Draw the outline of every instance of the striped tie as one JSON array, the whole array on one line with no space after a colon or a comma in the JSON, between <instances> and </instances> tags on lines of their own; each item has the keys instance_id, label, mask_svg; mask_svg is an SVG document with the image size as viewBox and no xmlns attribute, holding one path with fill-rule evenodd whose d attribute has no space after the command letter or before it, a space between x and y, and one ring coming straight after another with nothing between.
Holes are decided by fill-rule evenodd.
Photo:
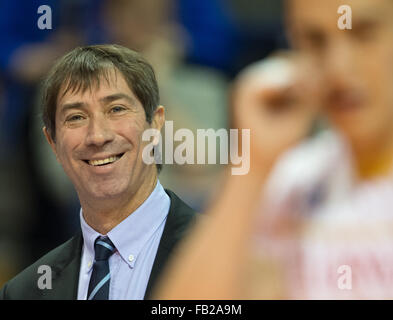
<instances>
[{"instance_id":1,"label":"striped tie","mask_svg":"<svg viewBox=\"0 0 393 320\"><path fill-rule=\"evenodd\" d=\"M110 273L109 266L109 258L115 251L115 247L108 237L98 237L95 242L95 260L87 294L88 300L108 300L109 294Z\"/></svg>"}]
</instances>

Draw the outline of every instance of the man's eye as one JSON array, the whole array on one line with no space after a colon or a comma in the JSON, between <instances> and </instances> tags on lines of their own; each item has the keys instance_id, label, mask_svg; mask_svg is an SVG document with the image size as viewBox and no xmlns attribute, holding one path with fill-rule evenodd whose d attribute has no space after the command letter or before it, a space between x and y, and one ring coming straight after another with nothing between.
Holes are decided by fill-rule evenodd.
<instances>
[{"instance_id":1,"label":"man's eye","mask_svg":"<svg viewBox=\"0 0 393 320\"><path fill-rule=\"evenodd\" d=\"M115 106L111 108L110 111L112 113L117 113L121 112L125 110L125 108L121 106Z\"/></svg>"},{"instance_id":2,"label":"man's eye","mask_svg":"<svg viewBox=\"0 0 393 320\"><path fill-rule=\"evenodd\" d=\"M310 47L314 49L319 49L317 50L324 48L326 45L326 37L322 34L318 32L310 32L307 36L305 41Z\"/></svg>"},{"instance_id":3,"label":"man's eye","mask_svg":"<svg viewBox=\"0 0 393 320\"><path fill-rule=\"evenodd\" d=\"M83 120L83 116L81 115L73 115L69 117L65 120L68 122L73 122Z\"/></svg>"},{"instance_id":4,"label":"man's eye","mask_svg":"<svg viewBox=\"0 0 393 320\"><path fill-rule=\"evenodd\" d=\"M359 40L364 40L364 41L368 40L372 40L375 38L377 31L377 27L376 23L361 23L363 24L356 25L353 27L352 32Z\"/></svg>"}]
</instances>

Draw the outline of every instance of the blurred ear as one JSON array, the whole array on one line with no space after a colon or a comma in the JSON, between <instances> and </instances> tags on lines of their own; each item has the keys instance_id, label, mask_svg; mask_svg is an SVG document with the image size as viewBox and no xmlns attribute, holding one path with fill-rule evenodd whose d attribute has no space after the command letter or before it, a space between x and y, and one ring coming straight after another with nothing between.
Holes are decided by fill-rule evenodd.
<instances>
[{"instance_id":1,"label":"blurred ear","mask_svg":"<svg viewBox=\"0 0 393 320\"><path fill-rule=\"evenodd\" d=\"M299 46L299 40L297 35L296 34L294 24L295 26L293 13L294 11L293 7L295 2L295 0L286 0L288 1L284 1L283 14L283 20L286 38L288 43L289 47L292 50L297 50Z\"/></svg>"},{"instance_id":2,"label":"blurred ear","mask_svg":"<svg viewBox=\"0 0 393 320\"><path fill-rule=\"evenodd\" d=\"M57 159L56 147L56 144L52 138L50 133L46 127L44 125L43 130L43 132L45 136L47 141L51 147Z\"/></svg>"}]
</instances>

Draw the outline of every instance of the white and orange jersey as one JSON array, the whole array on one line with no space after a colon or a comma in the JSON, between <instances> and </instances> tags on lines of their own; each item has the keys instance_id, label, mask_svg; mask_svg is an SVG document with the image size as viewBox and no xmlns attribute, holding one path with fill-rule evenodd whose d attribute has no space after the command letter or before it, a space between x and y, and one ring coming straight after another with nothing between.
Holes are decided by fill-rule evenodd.
<instances>
[{"instance_id":1,"label":"white and orange jersey","mask_svg":"<svg viewBox=\"0 0 393 320\"><path fill-rule=\"evenodd\" d=\"M286 153L276 165L264 190L264 206L256 234L257 249L266 252L280 261L284 267L290 298L313 299L370 299L393 298L393 176L367 181L357 181L353 169L349 150L344 141L336 134L330 131L324 131Z\"/></svg>"}]
</instances>

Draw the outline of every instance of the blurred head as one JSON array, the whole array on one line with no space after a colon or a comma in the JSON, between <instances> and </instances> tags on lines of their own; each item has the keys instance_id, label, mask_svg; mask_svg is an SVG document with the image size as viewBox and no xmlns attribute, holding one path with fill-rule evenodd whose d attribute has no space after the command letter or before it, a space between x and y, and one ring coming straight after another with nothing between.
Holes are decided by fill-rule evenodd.
<instances>
[{"instance_id":1,"label":"blurred head","mask_svg":"<svg viewBox=\"0 0 393 320\"><path fill-rule=\"evenodd\" d=\"M102 15L105 26L114 41L140 52L145 50L164 30L171 18L172 6L172 0L107 0L103 2Z\"/></svg>"},{"instance_id":2,"label":"blurred head","mask_svg":"<svg viewBox=\"0 0 393 320\"><path fill-rule=\"evenodd\" d=\"M158 91L154 73L151 67L139 54L123 47L112 45L77 47L58 61L51 70L44 84L43 93L43 108L44 132L58 160L73 183L80 197L101 198L114 197L118 195L135 193L149 176L156 174L154 166L145 164L142 159L142 151L147 142L142 141L142 134L148 127L160 130L164 121L164 111L162 106L158 106Z\"/></svg>"},{"instance_id":3,"label":"blurred head","mask_svg":"<svg viewBox=\"0 0 393 320\"><path fill-rule=\"evenodd\" d=\"M393 0L348 0L344 2L352 8L352 29L340 30L338 26L338 19L343 15L338 13L338 8L344 3L339 0L287 0L287 17L289 37L294 48L307 55L314 64L316 72L320 72L323 80L324 92L322 102L326 113L333 125L357 147L367 147L392 137L393 111Z\"/></svg>"}]
</instances>

